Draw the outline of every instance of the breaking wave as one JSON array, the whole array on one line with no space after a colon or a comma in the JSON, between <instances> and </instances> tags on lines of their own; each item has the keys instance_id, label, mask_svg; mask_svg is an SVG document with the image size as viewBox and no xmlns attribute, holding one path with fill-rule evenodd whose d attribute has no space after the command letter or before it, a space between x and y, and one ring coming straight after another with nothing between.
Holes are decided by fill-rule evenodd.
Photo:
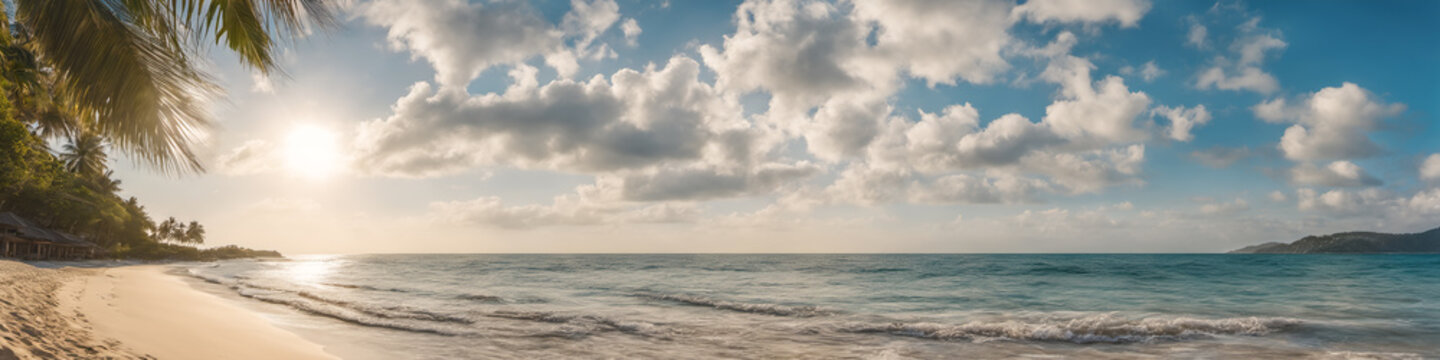
<instances>
[{"instance_id":1,"label":"breaking wave","mask_svg":"<svg viewBox=\"0 0 1440 360\"><path fill-rule=\"evenodd\" d=\"M1239 335L1258 336L1293 328L1302 323L1298 319L1249 317L1212 319L1202 319L1185 317L1129 319L1108 315L1098 315L1066 320L1030 321L971 322L957 325L930 323L913 323L897 322L885 324L852 323L840 325L835 330L854 333L877 333L937 340L970 340L976 342L1000 340L1086 343L1127 343L1193 339L1222 335Z\"/></svg>"}]
</instances>

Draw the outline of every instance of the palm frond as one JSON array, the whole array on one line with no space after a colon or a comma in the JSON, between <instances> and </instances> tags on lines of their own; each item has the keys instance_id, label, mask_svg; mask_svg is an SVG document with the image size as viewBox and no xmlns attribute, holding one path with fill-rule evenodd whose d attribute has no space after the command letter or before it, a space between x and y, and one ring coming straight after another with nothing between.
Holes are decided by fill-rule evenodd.
<instances>
[{"instance_id":1,"label":"palm frond","mask_svg":"<svg viewBox=\"0 0 1440 360\"><path fill-rule=\"evenodd\" d=\"M315 28L328 29L337 25L333 0L172 0L167 7L169 12L158 12L153 22L169 22L174 29L185 29L193 41L211 41L215 44L224 46L237 53L246 64L263 73L268 74L279 69L274 58L278 41L300 38ZM133 2L145 2L145 0L129 0ZM152 5L148 9L160 7ZM167 13L172 18L165 19Z\"/></svg>"},{"instance_id":2,"label":"palm frond","mask_svg":"<svg viewBox=\"0 0 1440 360\"><path fill-rule=\"evenodd\" d=\"M98 118L96 130L110 139L115 147L134 155L137 159L165 173L179 173L204 171L190 147L212 123L204 105L220 93L210 77L192 67L183 54L160 38L134 25L125 5L112 0L20 0L15 12L17 19L32 31L35 44L42 58L53 67L59 83L58 90L78 107Z\"/></svg>"}]
</instances>

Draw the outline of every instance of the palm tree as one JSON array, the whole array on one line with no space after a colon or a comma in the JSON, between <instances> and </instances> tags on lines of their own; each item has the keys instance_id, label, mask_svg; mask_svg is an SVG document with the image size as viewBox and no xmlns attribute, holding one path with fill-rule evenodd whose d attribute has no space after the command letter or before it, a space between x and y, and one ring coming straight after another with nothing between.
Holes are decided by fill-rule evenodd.
<instances>
[{"instance_id":1,"label":"palm tree","mask_svg":"<svg viewBox=\"0 0 1440 360\"><path fill-rule=\"evenodd\" d=\"M205 231L204 227L196 221L191 221L186 228L184 235L184 243L202 244L204 243Z\"/></svg>"},{"instance_id":2,"label":"palm tree","mask_svg":"<svg viewBox=\"0 0 1440 360\"><path fill-rule=\"evenodd\" d=\"M334 25L334 0L9 0L4 3L13 3L16 26L26 30L26 46L55 79L50 88L56 97L65 100L87 119L94 119L96 130L110 140L115 147L166 174L204 171L190 148L211 125L211 116L206 110L206 104L221 93L211 76L196 67L192 58L200 56L208 41L231 50L248 66L266 75L279 70L273 55L279 40L298 38L314 27L326 28ZM0 20L9 25L5 11L0 11Z\"/></svg>"},{"instance_id":3,"label":"palm tree","mask_svg":"<svg viewBox=\"0 0 1440 360\"><path fill-rule=\"evenodd\" d=\"M63 146L63 151L60 155L60 159L65 163L66 169L73 173L86 177L98 176L106 170L107 157L104 139L93 132L86 131L78 133L72 137L71 142Z\"/></svg>"},{"instance_id":4,"label":"palm tree","mask_svg":"<svg viewBox=\"0 0 1440 360\"><path fill-rule=\"evenodd\" d=\"M122 182L121 180L114 178L114 172L111 170L106 170L104 174L92 178L91 181L94 190L107 194L114 194L120 191Z\"/></svg>"},{"instance_id":5,"label":"palm tree","mask_svg":"<svg viewBox=\"0 0 1440 360\"><path fill-rule=\"evenodd\" d=\"M183 224L178 223L174 217L170 217L157 225L154 230L154 236L157 241L165 241L171 239L176 232L177 226L183 226Z\"/></svg>"}]
</instances>

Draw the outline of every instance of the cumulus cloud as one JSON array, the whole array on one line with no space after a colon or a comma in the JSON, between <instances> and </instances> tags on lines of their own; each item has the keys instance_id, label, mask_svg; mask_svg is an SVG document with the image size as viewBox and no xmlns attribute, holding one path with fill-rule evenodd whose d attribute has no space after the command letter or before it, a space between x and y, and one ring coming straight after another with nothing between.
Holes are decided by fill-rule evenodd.
<instances>
[{"instance_id":1,"label":"cumulus cloud","mask_svg":"<svg viewBox=\"0 0 1440 360\"><path fill-rule=\"evenodd\" d=\"M1098 192L1106 187L1122 184L1143 184L1143 181L1137 178L1145 158L1145 145L1136 144L1121 148L1086 151L1059 152L1047 151L1041 152L1025 157L1022 162L1026 168L1047 176L1057 185L1067 188L1073 194Z\"/></svg>"},{"instance_id":2,"label":"cumulus cloud","mask_svg":"<svg viewBox=\"0 0 1440 360\"><path fill-rule=\"evenodd\" d=\"M430 176L451 173L481 164L497 164L586 172L644 168L670 162L698 161L709 154L716 157L749 156L733 148L747 144L747 125L739 116L739 106L731 99L720 96L708 85L697 81L699 63L679 55L662 68L649 67L643 72L623 68L608 79L599 75L585 82L559 79L543 86L534 86L533 73L516 72L517 84L502 94L467 95L463 90L437 90L426 83L418 83L394 105L394 115L362 124L357 141L360 167L376 174L396 176Z\"/></svg>"},{"instance_id":3,"label":"cumulus cloud","mask_svg":"<svg viewBox=\"0 0 1440 360\"><path fill-rule=\"evenodd\" d=\"M1434 181L1440 180L1440 154L1431 154L1423 161L1419 168L1419 176L1421 180Z\"/></svg>"},{"instance_id":4,"label":"cumulus cloud","mask_svg":"<svg viewBox=\"0 0 1440 360\"><path fill-rule=\"evenodd\" d=\"M1269 199L1274 202L1285 202L1289 199L1287 195L1283 192L1277 190L1271 192L1268 196Z\"/></svg>"},{"instance_id":5,"label":"cumulus cloud","mask_svg":"<svg viewBox=\"0 0 1440 360\"><path fill-rule=\"evenodd\" d=\"M1147 62L1140 67L1138 69L1132 66L1125 66L1120 69L1120 74L1128 76L1137 75L1146 82L1150 82L1164 75L1166 71L1162 69L1152 60Z\"/></svg>"},{"instance_id":6,"label":"cumulus cloud","mask_svg":"<svg viewBox=\"0 0 1440 360\"><path fill-rule=\"evenodd\" d=\"M1273 93L1279 89L1279 83L1273 76L1257 67L1245 67L1232 71L1227 71L1221 67L1211 67L1199 76L1196 86L1201 89L1214 88L1225 90L1248 90L1263 94Z\"/></svg>"},{"instance_id":7,"label":"cumulus cloud","mask_svg":"<svg viewBox=\"0 0 1440 360\"><path fill-rule=\"evenodd\" d=\"M1016 18L1023 18L1038 23L1054 22L1067 23L1100 23L1113 21L1119 23L1123 27L1136 27L1139 21L1151 8L1151 3L1147 0L1031 0L1014 8L1013 13Z\"/></svg>"},{"instance_id":8,"label":"cumulus cloud","mask_svg":"<svg viewBox=\"0 0 1440 360\"><path fill-rule=\"evenodd\" d=\"M621 30L628 45L633 47L638 45L637 39L642 32L643 31L636 20L632 18L633 19L626 19L621 26Z\"/></svg>"},{"instance_id":9,"label":"cumulus cloud","mask_svg":"<svg viewBox=\"0 0 1440 360\"><path fill-rule=\"evenodd\" d=\"M838 94L870 88L869 83L878 83L862 79L860 55L866 50L864 27L839 14L840 10L825 2L765 1L747 1L739 6L736 15L736 33L726 36L721 49L706 45L701 46L700 53L706 65L716 71L718 88L737 93L764 90L772 94L769 111L777 121L790 121Z\"/></svg>"},{"instance_id":10,"label":"cumulus cloud","mask_svg":"<svg viewBox=\"0 0 1440 360\"><path fill-rule=\"evenodd\" d=\"M1359 166L1349 161L1334 161L1324 167L1319 167L1306 163L1298 165L1290 171L1291 182L1298 185L1313 186L1348 187L1371 186L1381 185L1381 181L1367 173Z\"/></svg>"},{"instance_id":11,"label":"cumulus cloud","mask_svg":"<svg viewBox=\"0 0 1440 360\"><path fill-rule=\"evenodd\" d=\"M1260 103L1252 108L1256 116L1268 122L1294 123L1282 136L1279 147L1287 158L1299 161L1331 160L1360 158L1379 154L1380 148L1368 137L1368 132L1376 127L1381 120L1398 115L1405 110L1404 104L1386 104L1368 91L1352 83L1346 82L1338 87L1328 87L1301 98L1298 104L1287 103L1285 99L1279 98Z\"/></svg>"},{"instance_id":12,"label":"cumulus cloud","mask_svg":"<svg viewBox=\"0 0 1440 360\"><path fill-rule=\"evenodd\" d=\"M1029 203L1037 201L1037 196L1043 192L1050 192L1053 188L1048 182L1038 179L1013 176L986 177L963 174L943 176L928 183L916 183L912 188L911 200L920 203L944 204L1007 203Z\"/></svg>"},{"instance_id":13,"label":"cumulus cloud","mask_svg":"<svg viewBox=\"0 0 1440 360\"><path fill-rule=\"evenodd\" d=\"M1160 115L1169 120L1170 124L1167 133L1170 138L1178 141L1187 142L1193 139L1191 131L1194 127L1206 124L1210 121L1211 115L1206 109L1204 105L1198 105L1192 108L1160 106L1152 110L1152 114Z\"/></svg>"},{"instance_id":14,"label":"cumulus cloud","mask_svg":"<svg viewBox=\"0 0 1440 360\"><path fill-rule=\"evenodd\" d=\"M427 60L436 72L436 80L443 86L463 88L483 71L495 65L519 63L537 56L549 55L563 76L573 73L575 66L556 54L562 53L564 32L547 22L525 2L472 3L461 0L443 0L420 4L401 0L379 0L362 5L360 11L368 23L388 28L388 40L393 49L409 51L414 58Z\"/></svg>"},{"instance_id":15,"label":"cumulus cloud","mask_svg":"<svg viewBox=\"0 0 1440 360\"><path fill-rule=\"evenodd\" d=\"M1011 3L1004 1L965 1L859 0L854 2L854 16L861 21L874 23L877 27L875 51L886 61L906 70L912 76L924 79L930 84L954 84L957 78L976 84L990 84L999 73L1006 71L1010 66L1000 53L1013 42L1008 32Z\"/></svg>"},{"instance_id":16,"label":"cumulus cloud","mask_svg":"<svg viewBox=\"0 0 1440 360\"><path fill-rule=\"evenodd\" d=\"M1279 82L1271 75L1260 68L1268 54L1277 52L1286 48L1288 44L1280 38L1279 33L1258 27L1259 18L1257 17L1240 25L1237 30L1241 33L1230 45L1231 56L1217 57L1214 65L1202 71L1197 78L1196 87L1200 89L1246 90L1264 94L1271 94L1279 89ZM1193 44L1195 35L1193 27L1190 40ZM1201 36L1203 42L1203 29Z\"/></svg>"},{"instance_id":17,"label":"cumulus cloud","mask_svg":"<svg viewBox=\"0 0 1440 360\"><path fill-rule=\"evenodd\" d=\"M1187 34L1187 45L1193 46L1197 48L1203 48L1207 45L1208 28L1204 25L1196 22L1191 24Z\"/></svg>"},{"instance_id":18,"label":"cumulus cloud","mask_svg":"<svg viewBox=\"0 0 1440 360\"><path fill-rule=\"evenodd\" d=\"M621 18L618 4L613 0L596 0L592 2L587 2L583 0L571 0L571 11L564 15L560 28L568 35L576 38L574 46L580 57L596 59L614 55L607 47L603 45L592 47L595 39L608 30Z\"/></svg>"},{"instance_id":19,"label":"cumulus cloud","mask_svg":"<svg viewBox=\"0 0 1440 360\"><path fill-rule=\"evenodd\" d=\"M742 172L729 172L711 168L664 169L653 172L602 178L600 190L617 195L607 197L630 201L643 201L704 200L770 193L779 188L813 176L821 172L820 167L804 162L792 164L773 163L757 166Z\"/></svg>"},{"instance_id":20,"label":"cumulus cloud","mask_svg":"<svg viewBox=\"0 0 1440 360\"><path fill-rule=\"evenodd\" d=\"M1434 221L1440 214L1440 188L1432 188L1419 191L1409 196L1400 195L1377 188L1367 188L1359 190L1336 189L1322 192L1311 189L1300 189L1296 191L1297 205L1299 210L1341 218L1351 218L1366 219L1379 224L1409 228L1420 227L1434 227Z\"/></svg>"},{"instance_id":21,"label":"cumulus cloud","mask_svg":"<svg viewBox=\"0 0 1440 360\"><path fill-rule=\"evenodd\" d=\"M1060 136L1081 141L1097 141L1109 143L1122 143L1144 141L1149 135L1146 130L1137 126L1136 121L1152 102L1146 93L1129 91L1122 78L1109 76L1092 84L1090 72L1095 67L1087 60L1065 54L1052 60L1040 77L1048 81L1060 84L1062 97L1046 107L1046 115L1043 121Z\"/></svg>"}]
</instances>

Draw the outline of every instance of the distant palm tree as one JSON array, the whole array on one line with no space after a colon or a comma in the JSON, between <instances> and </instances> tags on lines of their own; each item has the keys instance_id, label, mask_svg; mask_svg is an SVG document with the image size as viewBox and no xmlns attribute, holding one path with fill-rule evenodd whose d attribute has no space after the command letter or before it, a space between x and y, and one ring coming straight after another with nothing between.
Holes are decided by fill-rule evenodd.
<instances>
[{"instance_id":1,"label":"distant palm tree","mask_svg":"<svg viewBox=\"0 0 1440 360\"><path fill-rule=\"evenodd\" d=\"M204 227L196 221L191 221L187 227L185 232L184 237L186 243L200 244L204 244L205 231Z\"/></svg>"},{"instance_id":2,"label":"distant palm tree","mask_svg":"<svg viewBox=\"0 0 1440 360\"><path fill-rule=\"evenodd\" d=\"M71 142L63 146L63 150L60 154L60 158L65 164L67 170L86 177L98 176L105 172L107 167L106 163L107 157L104 139L93 132L86 131L77 133L71 138Z\"/></svg>"},{"instance_id":3,"label":"distant palm tree","mask_svg":"<svg viewBox=\"0 0 1440 360\"><path fill-rule=\"evenodd\" d=\"M170 217L156 225L154 232L154 236L157 241L166 241L173 235L178 223L174 217Z\"/></svg>"},{"instance_id":4,"label":"distant palm tree","mask_svg":"<svg viewBox=\"0 0 1440 360\"><path fill-rule=\"evenodd\" d=\"M122 181L113 177L114 173L112 170L106 170L104 174L92 178L93 188L97 191L109 194L113 194L121 190L120 186Z\"/></svg>"},{"instance_id":5,"label":"distant palm tree","mask_svg":"<svg viewBox=\"0 0 1440 360\"><path fill-rule=\"evenodd\" d=\"M334 0L8 0L0 4L12 4L17 27L25 30L26 40L23 45L54 80L48 88L72 106L82 118L95 120L95 129L117 148L165 173L204 171L190 147L212 123L205 103L221 94L211 76L196 67L194 59L211 43L233 50L245 64L266 75L279 69L273 54L279 40L298 38L313 27L331 27L334 23ZM7 53L6 63L25 55ZM8 26L7 11L0 11L0 19Z\"/></svg>"}]
</instances>

